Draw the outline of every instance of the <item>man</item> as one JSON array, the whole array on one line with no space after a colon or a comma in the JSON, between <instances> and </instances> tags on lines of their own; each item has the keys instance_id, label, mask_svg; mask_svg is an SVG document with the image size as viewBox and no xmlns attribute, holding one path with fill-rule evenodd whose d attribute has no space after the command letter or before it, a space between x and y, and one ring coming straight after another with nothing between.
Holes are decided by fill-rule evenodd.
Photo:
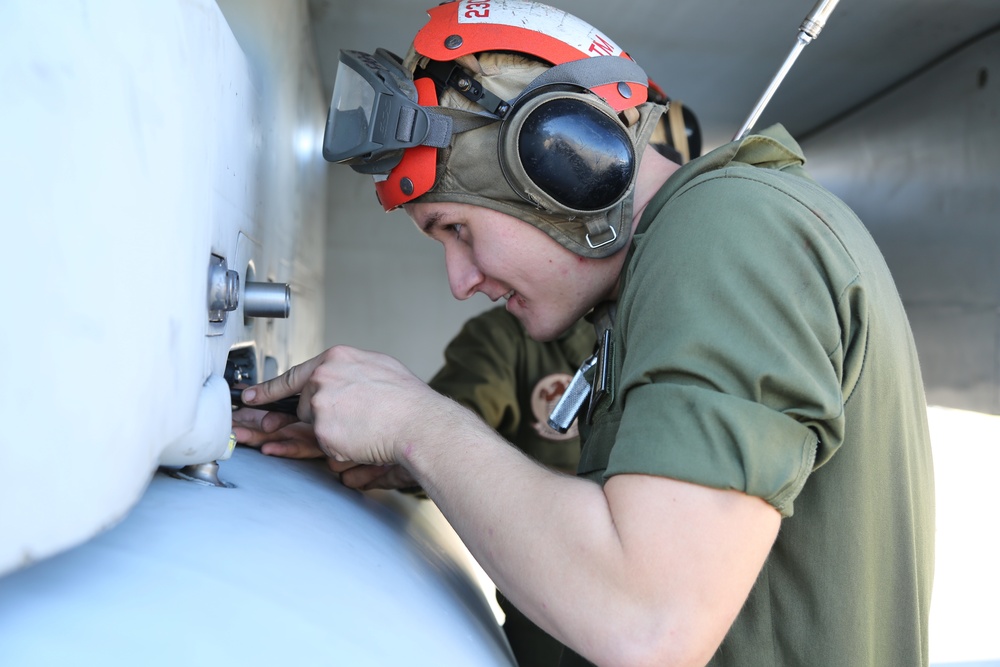
<instances>
[{"instance_id":1,"label":"man","mask_svg":"<svg viewBox=\"0 0 1000 667\"><path fill-rule=\"evenodd\" d=\"M542 464L567 473L575 473L580 454L580 443L576 421L558 431L548 424L549 414L568 386L577 368L592 354L595 342L594 326L582 319L554 341L538 342L529 337L517 319L500 305L469 319L444 350L445 363L428 383L431 387L476 412L505 439ZM695 114L677 100L671 101L657 84L649 80L649 99L668 106L649 139L650 146L680 165L700 153L700 130ZM527 618L500 594L497 601L505 614L504 631L520 667L541 667L558 664L564 647ZM239 430L241 443L256 446L268 454L298 457L323 457L309 430L296 423L270 435ZM357 474L360 470L339 470L346 475Z\"/></svg>"},{"instance_id":2,"label":"man","mask_svg":"<svg viewBox=\"0 0 1000 667\"><path fill-rule=\"evenodd\" d=\"M576 370L592 353L596 341L592 324L581 319L557 340L542 342L532 340L515 317L502 306L492 308L467 321L445 349L445 364L428 383L431 387L476 412L504 438L540 463L571 474L575 472L580 455L578 428L575 420L561 433L546 423L554 405L562 397ZM670 103L669 112L662 115L650 139L650 146L679 165L700 153L700 132L696 116L679 101L671 101L662 90L650 79L650 99L662 104ZM503 628L520 667L539 667L558 664L563 646L535 625L500 594L498 601L506 617Z\"/></svg>"},{"instance_id":3,"label":"man","mask_svg":"<svg viewBox=\"0 0 1000 667\"><path fill-rule=\"evenodd\" d=\"M367 97L345 88L335 93L324 155L376 176L376 190L385 209L402 206L424 234L442 243L452 292L459 299L480 292L501 300L537 341L555 338L586 314L598 325L599 352L589 373L593 388L578 412L584 446L575 479L544 468L513 448L473 413L429 388L393 358L340 345L243 394L251 406L301 392L298 417L339 465L378 472L366 482L389 487L415 480L442 510L505 597L567 647L564 664L873 665L927 664L927 618L933 566L933 481L922 381L906 316L880 253L854 213L807 176L799 148L780 126L717 149L679 169L646 145L662 106L645 102L647 77L616 44L575 17L534 2L466 1L437 6L402 64L386 52L343 55L337 85L371 87ZM399 104L394 124L374 123L358 99ZM248 430L275 432L294 418L274 413L243 423Z\"/></svg>"},{"instance_id":4,"label":"man","mask_svg":"<svg viewBox=\"0 0 1000 667\"><path fill-rule=\"evenodd\" d=\"M556 340L541 342L531 339L516 318L500 305L469 319L444 351L445 363L428 383L431 387L475 411L507 440L543 464L573 474L576 470L580 447L576 423L559 433L547 424L548 417L576 370L594 350L595 338L593 325L581 319ZM679 165L700 153L700 131L696 116L678 101L670 101L660 87L650 80L650 99L671 107L660 118L649 140L650 146Z\"/></svg>"}]
</instances>

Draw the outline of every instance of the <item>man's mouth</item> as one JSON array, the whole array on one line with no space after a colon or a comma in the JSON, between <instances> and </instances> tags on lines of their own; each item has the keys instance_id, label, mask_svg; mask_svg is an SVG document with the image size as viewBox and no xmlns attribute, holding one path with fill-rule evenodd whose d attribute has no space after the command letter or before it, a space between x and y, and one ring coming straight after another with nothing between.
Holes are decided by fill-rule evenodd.
<instances>
[{"instance_id":1,"label":"man's mouth","mask_svg":"<svg viewBox=\"0 0 1000 667\"><path fill-rule=\"evenodd\" d=\"M502 298L506 301L507 301L515 295L515 290L512 289L507 293L502 296Z\"/></svg>"}]
</instances>

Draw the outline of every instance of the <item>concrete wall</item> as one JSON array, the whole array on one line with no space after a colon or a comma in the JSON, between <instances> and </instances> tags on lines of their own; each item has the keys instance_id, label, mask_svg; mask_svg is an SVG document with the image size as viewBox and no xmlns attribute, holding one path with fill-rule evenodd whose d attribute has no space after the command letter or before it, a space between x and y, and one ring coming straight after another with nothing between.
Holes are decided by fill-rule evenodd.
<instances>
[{"instance_id":1,"label":"concrete wall","mask_svg":"<svg viewBox=\"0 0 1000 667\"><path fill-rule=\"evenodd\" d=\"M346 167L335 165L330 168L330 225L327 230L326 251L326 345L346 344L386 353L398 358L419 377L428 380L443 362L442 350L464 321L492 304L484 295L478 295L463 303L451 297L441 245L423 236L403 211L385 213L377 202L371 177L357 174Z\"/></svg>"},{"instance_id":2,"label":"concrete wall","mask_svg":"<svg viewBox=\"0 0 1000 667\"><path fill-rule=\"evenodd\" d=\"M857 211L879 244L894 275L912 323L930 404L1000 414L1000 130L1000 34L994 33L940 60L851 114L802 141L811 172Z\"/></svg>"}]
</instances>

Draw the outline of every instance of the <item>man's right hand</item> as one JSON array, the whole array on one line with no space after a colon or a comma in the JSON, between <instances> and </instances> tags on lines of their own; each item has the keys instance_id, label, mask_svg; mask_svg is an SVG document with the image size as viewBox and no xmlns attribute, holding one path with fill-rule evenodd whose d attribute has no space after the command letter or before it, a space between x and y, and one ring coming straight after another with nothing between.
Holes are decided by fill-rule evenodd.
<instances>
[{"instance_id":1,"label":"man's right hand","mask_svg":"<svg viewBox=\"0 0 1000 667\"><path fill-rule=\"evenodd\" d=\"M326 458L325 453L320 449L312 425L304 422L295 422L268 433L260 425L266 411L243 408L233 413L233 431L239 444L259 449L264 455L299 459ZM338 474L342 483L347 487L360 490L384 489L388 490L409 489L419 485L406 469L398 465L363 465L348 461L338 461L327 457L327 463L332 472Z\"/></svg>"}]
</instances>

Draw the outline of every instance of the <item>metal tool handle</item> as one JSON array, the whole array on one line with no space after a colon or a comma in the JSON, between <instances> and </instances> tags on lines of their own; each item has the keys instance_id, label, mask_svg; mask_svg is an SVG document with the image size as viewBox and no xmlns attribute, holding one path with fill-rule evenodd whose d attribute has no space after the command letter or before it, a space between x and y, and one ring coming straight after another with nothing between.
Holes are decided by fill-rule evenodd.
<instances>
[{"instance_id":1,"label":"metal tool handle","mask_svg":"<svg viewBox=\"0 0 1000 667\"><path fill-rule=\"evenodd\" d=\"M747 135L759 118L761 114L803 49L820 34L826 22L839 0L819 0L801 24L795 43L791 51L748 117L739 131L734 135L733 140L739 140Z\"/></svg>"},{"instance_id":2,"label":"metal tool handle","mask_svg":"<svg viewBox=\"0 0 1000 667\"><path fill-rule=\"evenodd\" d=\"M584 362L572 379L569 385L552 411L548 419L548 425L559 433L566 433L572 424L590 393L591 387L585 376L586 372L594 366L598 356L594 354Z\"/></svg>"},{"instance_id":3,"label":"metal tool handle","mask_svg":"<svg viewBox=\"0 0 1000 667\"><path fill-rule=\"evenodd\" d=\"M809 34L810 40L816 38L825 26L826 22L836 6L839 0L819 0L810 13L804 20L800 28L800 32L805 32Z\"/></svg>"}]
</instances>

